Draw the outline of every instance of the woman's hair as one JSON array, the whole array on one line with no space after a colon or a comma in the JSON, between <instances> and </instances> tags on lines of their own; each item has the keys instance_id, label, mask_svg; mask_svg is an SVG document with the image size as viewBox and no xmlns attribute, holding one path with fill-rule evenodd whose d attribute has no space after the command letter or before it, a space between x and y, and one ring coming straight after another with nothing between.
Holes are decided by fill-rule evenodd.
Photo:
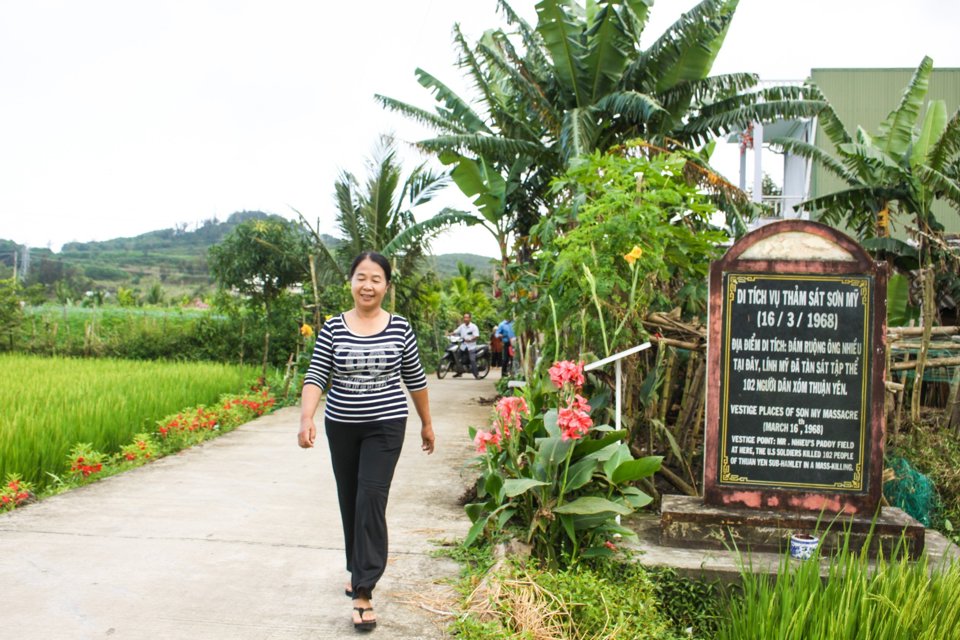
<instances>
[{"instance_id":1,"label":"woman's hair","mask_svg":"<svg viewBox=\"0 0 960 640\"><path fill-rule=\"evenodd\" d=\"M362 261L366 260L370 260L382 268L388 284L391 282L392 270L388 259L381 254L373 251L366 251L359 254L352 262L349 272L349 278L352 279L357 268Z\"/></svg>"}]
</instances>

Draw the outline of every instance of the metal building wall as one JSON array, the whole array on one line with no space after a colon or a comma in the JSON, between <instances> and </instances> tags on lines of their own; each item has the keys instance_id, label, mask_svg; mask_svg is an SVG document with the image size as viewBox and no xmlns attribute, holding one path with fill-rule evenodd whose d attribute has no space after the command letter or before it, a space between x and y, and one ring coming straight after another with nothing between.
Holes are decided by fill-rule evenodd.
<instances>
[{"instance_id":1,"label":"metal building wall","mask_svg":"<svg viewBox=\"0 0 960 640\"><path fill-rule=\"evenodd\" d=\"M867 133L874 134L879 124L899 103L905 88L912 77L915 69L812 69L811 79L817 84L833 106L848 132L852 135L859 124ZM952 116L960 106L960 69L954 68L940 69L935 68L931 76L927 100L944 99L947 106L948 117ZM811 198L845 188L845 183L824 169L817 163L813 163L811 182ZM939 201L934 204L934 213L946 228L948 233L960 233L960 213L945 202ZM832 144L819 126L815 140L816 145L831 154L835 153ZM904 237L903 229L898 224L893 233L899 237ZM920 115L921 122L925 109Z\"/></svg>"}]
</instances>

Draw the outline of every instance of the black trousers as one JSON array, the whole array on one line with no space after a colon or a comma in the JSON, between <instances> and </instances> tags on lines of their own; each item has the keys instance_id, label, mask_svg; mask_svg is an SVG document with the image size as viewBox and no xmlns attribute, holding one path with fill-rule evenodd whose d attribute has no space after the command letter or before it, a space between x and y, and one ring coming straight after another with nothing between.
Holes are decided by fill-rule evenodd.
<instances>
[{"instance_id":1,"label":"black trousers","mask_svg":"<svg viewBox=\"0 0 960 640\"><path fill-rule=\"evenodd\" d=\"M336 482L345 543L346 568L351 573L352 590L371 593L384 572L387 563L388 545L387 523L385 515L389 492L394 472L403 445L406 418L386 422L364 423L342 423L325 418L325 427Z\"/></svg>"}]
</instances>

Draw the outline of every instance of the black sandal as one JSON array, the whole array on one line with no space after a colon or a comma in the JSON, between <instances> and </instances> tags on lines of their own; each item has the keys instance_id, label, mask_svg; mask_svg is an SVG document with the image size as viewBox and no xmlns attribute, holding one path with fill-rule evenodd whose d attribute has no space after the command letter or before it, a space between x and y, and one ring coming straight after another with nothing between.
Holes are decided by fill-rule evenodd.
<instances>
[{"instance_id":1,"label":"black sandal","mask_svg":"<svg viewBox=\"0 0 960 640\"><path fill-rule=\"evenodd\" d=\"M354 626L356 630L367 631L371 631L377 626L377 619L368 620L364 620L364 613L367 611L373 611L373 607L353 607L353 610L358 612L360 617L361 622L354 622Z\"/></svg>"}]
</instances>

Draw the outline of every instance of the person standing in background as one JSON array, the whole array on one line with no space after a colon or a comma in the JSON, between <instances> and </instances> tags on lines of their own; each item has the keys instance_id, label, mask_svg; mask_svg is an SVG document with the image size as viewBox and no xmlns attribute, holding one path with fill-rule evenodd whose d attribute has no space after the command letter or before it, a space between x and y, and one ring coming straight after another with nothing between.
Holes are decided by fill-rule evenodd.
<instances>
[{"instance_id":1,"label":"person standing in background","mask_svg":"<svg viewBox=\"0 0 960 640\"><path fill-rule=\"evenodd\" d=\"M497 326L495 324L491 331L490 343L491 359L491 366L497 367L501 365L502 360L503 342L497 330Z\"/></svg>"},{"instance_id":2,"label":"person standing in background","mask_svg":"<svg viewBox=\"0 0 960 640\"><path fill-rule=\"evenodd\" d=\"M497 326L496 333L502 339L502 361L501 376L505 378L509 375L512 362L515 352L516 335L513 330L512 321L505 319Z\"/></svg>"}]
</instances>

